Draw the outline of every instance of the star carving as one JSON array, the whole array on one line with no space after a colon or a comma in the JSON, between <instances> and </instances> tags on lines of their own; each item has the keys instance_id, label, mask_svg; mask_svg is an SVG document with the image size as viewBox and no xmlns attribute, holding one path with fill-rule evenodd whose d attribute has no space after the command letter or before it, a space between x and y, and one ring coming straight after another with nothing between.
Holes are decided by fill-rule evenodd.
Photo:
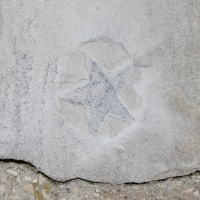
<instances>
[{"instance_id":1,"label":"star carving","mask_svg":"<svg viewBox=\"0 0 200 200\"><path fill-rule=\"evenodd\" d=\"M102 68L98 65L96 61L93 60L89 57L86 58L87 62L88 76L89 74L88 81L84 85L78 86L72 90L64 92L61 98L64 100L69 102L73 104L80 104L85 106L87 119L91 132L98 132L99 128L104 122L107 116L113 116L123 120L129 121L133 121L134 119L123 104L119 99L117 94L119 90L122 86L129 72L129 66L119 72L114 72L108 76L104 73Z\"/></svg>"}]
</instances>

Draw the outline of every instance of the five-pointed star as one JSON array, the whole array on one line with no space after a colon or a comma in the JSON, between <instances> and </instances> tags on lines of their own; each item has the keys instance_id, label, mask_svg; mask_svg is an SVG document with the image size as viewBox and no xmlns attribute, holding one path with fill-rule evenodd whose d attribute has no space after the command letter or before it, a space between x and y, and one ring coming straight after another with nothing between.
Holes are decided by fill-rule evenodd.
<instances>
[{"instance_id":1,"label":"five-pointed star","mask_svg":"<svg viewBox=\"0 0 200 200\"><path fill-rule=\"evenodd\" d=\"M123 120L132 121L133 117L129 113L128 111L118 98L117 96L117 92L123 84L128 71L127 69L124 69L123 72L116 74L112 78L108 78L103 72L100 66L94 61L91 58L87 57L87 66L89 77L89 79L87 83L81 86L75 88L75 89L65 93L63 99L70 102L70 103L81 104L85 106L87 119L92 132L98 132L99 127L103 124L105 119L107 115L112 115L119 118Z\"/></svg>"}]
</instances>

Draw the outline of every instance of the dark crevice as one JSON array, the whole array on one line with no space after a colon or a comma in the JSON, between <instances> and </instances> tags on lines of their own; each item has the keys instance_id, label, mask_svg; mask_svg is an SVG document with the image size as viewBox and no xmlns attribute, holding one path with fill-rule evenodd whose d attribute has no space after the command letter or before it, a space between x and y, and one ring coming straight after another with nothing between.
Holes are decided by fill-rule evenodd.
<instances>
[{"instance_id":1,"label":"dark crevice","mask_svg":"<svg viewBox=\"0 0 200 200\"><path fill-rule=\"evenodd\" d=\"M154 183L166 181L170 179L176 179L186 177L190 177L196 174L199 174L199 170L192 172L185 175L172 176L166 177L168 178L163 178L162 180L162 178L155 180L144 182L138 183L132 182L124 183L125 185L129 185L133 184L138 185L142 184L142 185L150 183Z\"/></svg>"},{"instance_id":2,"label":"dark crevice","mask_svg":"<svg viewBox=\"0 0 200 200\"><path fill-rule=\"evenodd\" d=\"M192 176L196 174L199 174L200 171L198 170L195 171L187 174L187 175L174 176L166 178L155 180L144 182L139 183L133 182L129 182L122 184L113 184L106 182L98 182L92 181L77 177L77 178L70 179L66 181L61 181L53 179L41 171L37 170L36 166L26 161L21 160L9 159L0 159L0 162L3 163L15 163L21 165L29 165L27 166L31 167L34 172L42 175L48 179L52 182L60 184L67 183L69 183L73 181L79 180L84 181L90 184L101 184L118 185L134 185L132 184L139 185L144 185L144 184L160 182L165 181L169 179L177 179L183 177L188 177Z\"/></svg>"},{"instance_id":3,"label":"dark crevice","mask_svg":"<svg viewBox=\"0 0 200 200\"><path fill-rule=\"evenodd\" d=\"M0 159L0 162L3 163L15 163L21 165L27 165L32 168L32 170L36 173L40 174L44 176L51 181L55 183L67 183L77 180L79 180L87 182L91 184L109 184L111 183L101 182L97 182L91 181L84 179L76 177L78 178L76 178L70 179L66 181L59 181L51 178L41 171L37 170L37 167L33 165L33 164L26 161L21 160L9 159Z\"/></svg>"}]
</instances>

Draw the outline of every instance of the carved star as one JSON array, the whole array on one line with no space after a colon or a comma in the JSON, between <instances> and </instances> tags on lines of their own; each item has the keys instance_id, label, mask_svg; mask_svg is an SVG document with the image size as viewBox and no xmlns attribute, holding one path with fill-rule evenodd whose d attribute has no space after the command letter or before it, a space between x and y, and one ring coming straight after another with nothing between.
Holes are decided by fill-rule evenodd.
<instances>
[{"instance_id":1,"label":"carved star","mask_svg":"<svg viewBox=\"0 0 200 200\"><path fill-rule=\"evenodd\" d=\"M81 86L79 86L72 90L64 93L64 95L62 95L62 99L66 100L73 104L81 104L85 106L87 119L92 132L98 132L99 127L103 124L105 120L108 115L114 116L123 120L130 121L134 120L117 96L117 93L123 84L126 77L129 71L129 68L124 69L119 73L114 73L107 77L104 73L100 66L93 60L87 56L87 66L89 77L89 79L87 83Z\"/></svg>"}]
</instances>

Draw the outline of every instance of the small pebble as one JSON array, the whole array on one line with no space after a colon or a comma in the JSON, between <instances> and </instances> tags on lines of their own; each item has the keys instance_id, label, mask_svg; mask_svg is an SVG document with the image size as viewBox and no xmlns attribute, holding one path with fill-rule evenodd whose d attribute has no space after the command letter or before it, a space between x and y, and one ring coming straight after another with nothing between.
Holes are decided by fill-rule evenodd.
<instances>
[{"instance_id":1,"label":"small pebble","mask_svg":"<svg viewBox=\"0 0 200 200\"><path fill-rule=\"evenodd\" d=\"M193 193L194 197L197 197L199 194L199 192L197 191Z\"/></svg>"},{"instance_id":2,"label":"small pebble","mask_svg":"<svg viewBox=\"0 0 200 200\"><path fill-rule=\"evenodd\" d=\"M6 188L4 184L0 184L0 195L3 195L5 191Z\"/></svg>"},{"instance_id":3,"label":"small pebble","mask_svg":"<svg viewBox=\"0 0 200 200\"><path fill-rule=\"evenodd\" d=\"M95 190L97 194L98 192L99 194L99 190L98 189Z\"/></svg>"},{"instance_id":4,"label":"small pebble","mask_svg":"<svg viewBox=\"0 0 200 200\"><path fill-rule=\"evenodd\" d=\"M0 182L5 183L6 182L6 178L4 178L0 180L2 181Z\"/></svg>"},{"instance_id":5,"label":"small pebble","mask_svg":"<svg viewBox=\"0 0 200 200\"><path fill-rule=\"evenodd\" d=\"M99 196L100 198L100 194L98 193L93 193L94 196L98 198Z\"/></svg>"},{"instance_id":6,"label":"small pebble","mask_svg":"<svg viewBox=\"0 0 200 200\"><path fill-rule=\"evenodd\" d=\"M35 193L34 192L32 185L33 184L27 184L23 186L24 190L28 193L31 194Z\"/></svg>"},{"instance_id":7,"label":"small pebble","mask_svg":"<svg viewBox=\"0 0 200 200\"><path fill-rule=\"evenodd\" d=\"M69 193L71 190L71 188L67 187L66 189Z\"/></svg>"},{"instance_id":8,"label":"small pebble","mask_svg":"<svg viewBox=\"0 0 200 200\"><path fill-rule=\"evenodd\" d=\"M77 196L75 195L73 195L69 198L72 200L77 200Z\"/></svg>"},{"instance_id":9,"label":"small pebble","mask_svg":"<svg viewBox=\"0 0 200 200\"><path fill-rule=\"evenodd\" d=\"M24 180L27 182L32 180L31 177L24 177Z\"/></svg>"},{"instance_id":10,"label":"small pebble","mask_svg":"<svg viewBox=\"0 0 200 200\"><path fill-rule=\"evenodd\" d=\"M21 180L19 176L16 178L17 183L21 183Z\"/></svg>"},{"instance_id":11,"label":"small pebble","mask_svg":"<svg viewBox=\"0 0 200 200\"><path fill-rule=\"evenodd\" d=\"M178 188L179 187L181 187L181 182L179 180L177 183Z\"/></svg>"},{"instance_id":12,"label":"small pebble","mask_svg":"<svg viewBox=\"0 0 200 200\"><path fill-rule=\"evenodd\" d=\"M74 193L79 193L79 189L77 188L73 188L72 191Z\"/></svg>"},{"instance_id":13,"label":"small pebble","mask_svg":"<svg viewBox=\"0 0 200 200\"><path fill-rule=\"evenodd\" d=\"M194 189L191 188L187 190L183 193L189 193L193 192Z\"/></svg>"},{"instance_id":14,"label":"small pebble","mask_svg":"<svg viewBox=\"0 0 200 200\"><path fill-rule=\"evenodd\" d=\"M39 185L41 185L45 183L46 183L46 179L41 175L39 177Z\"/></svg>"},{"instance_id":15,"label":"small pebble","mask_svg":"<svg viewBox=\"0 0 200 200\"><path fill-rule=\"evenodd\" d=\"M15 171L8 169L7 168L6 172L11 175L14 176L18 176L19 173Z\"/></svg>"},{"instance_id":16,"label":"small pebble","mask_svg":"<svg viewBox=\"0 0 200 200\"><path fill-rule=\"evenodd\" d=\"M19 197L15 196L9 196L9 198L8 196L9 200L21 200Z\"/></svg>"}]
</instances>

